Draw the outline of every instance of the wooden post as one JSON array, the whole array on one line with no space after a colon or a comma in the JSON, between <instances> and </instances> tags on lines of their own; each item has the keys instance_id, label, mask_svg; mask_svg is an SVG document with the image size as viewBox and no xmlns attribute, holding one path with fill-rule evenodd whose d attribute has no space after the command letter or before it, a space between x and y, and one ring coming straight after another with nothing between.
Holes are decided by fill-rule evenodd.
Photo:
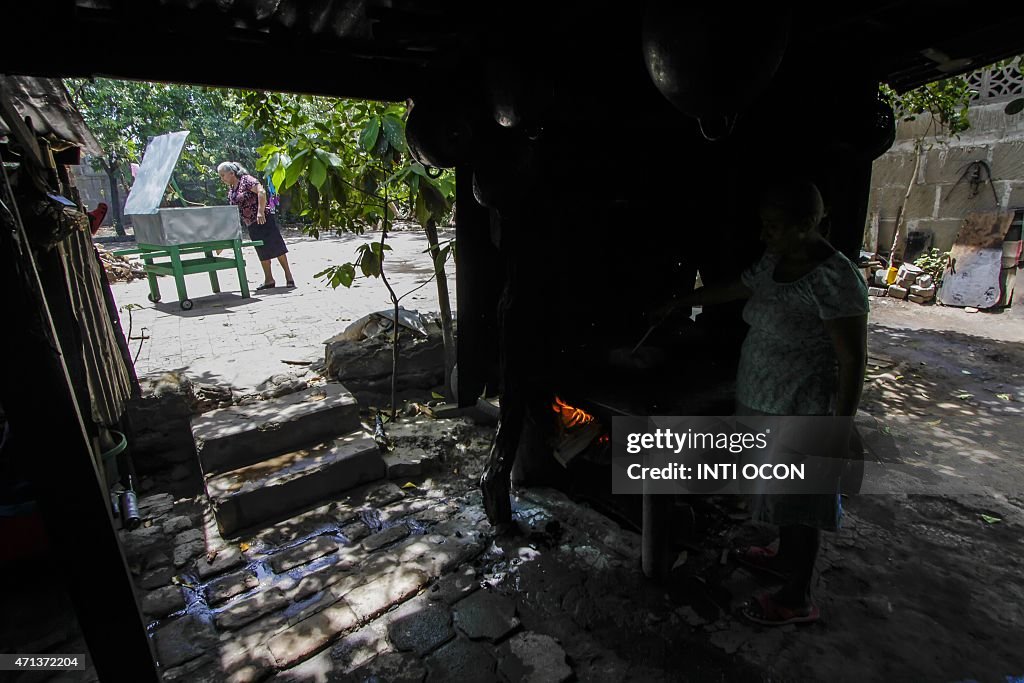
<instances>
[{"instance_id":1,"label":"wooden post","mask_svg":"<svg viewBox=\"0 0 1024 683\"><path fill-rule=\"evenodd\" d=\"M461 165L457 170L456 229L456 288L458 300L457 319L458 342L457 347L458 379L456 390L460 408L475 405L478 397L486 390L490 396L497 392L498 340L497 318L505 268L498 250L491 240L489 211L477 203L472 192L472 168Z\"/></svg>"}]
</instances>

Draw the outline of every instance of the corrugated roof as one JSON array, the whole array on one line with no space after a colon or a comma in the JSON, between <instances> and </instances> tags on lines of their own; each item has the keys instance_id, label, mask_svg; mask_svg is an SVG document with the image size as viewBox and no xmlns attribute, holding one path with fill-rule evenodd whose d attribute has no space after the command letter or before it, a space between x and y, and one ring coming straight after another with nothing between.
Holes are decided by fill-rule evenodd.
<instances>
[{"instance_id":1,"label":"corrugated roof","mask_svg":"<svg viewBox=\"0 0 1024 683\"><path fill-rule=\"evenodd\" d=\"M9 95L16 110L31 121L33 130L39 135L50 140L55 149L61 149L74 144L90 155L102 155L102 148L88 127L81 114L71 101L68 93L60 79L25 76L0 75L4 91ZM0 133L9 133L6 125L0 119Z\"/></svg>"}]
</instances>

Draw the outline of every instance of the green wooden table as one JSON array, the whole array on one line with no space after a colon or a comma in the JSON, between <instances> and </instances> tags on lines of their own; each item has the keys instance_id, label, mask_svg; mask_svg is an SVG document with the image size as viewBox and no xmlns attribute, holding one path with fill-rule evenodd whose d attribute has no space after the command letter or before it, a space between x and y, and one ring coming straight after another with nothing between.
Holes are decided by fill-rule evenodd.
<instances>
[{"instance_id":1,"label":"green wooden table","mask_svg":"<svg viewBox=\"0 0 1024 683\"><path fill-rule=\"evenodd\" d=\"M193 303L188 297L184 279L185 275L208 272L214 294L221 292L216 271L231 269L237 270L242 297L247 299L250 295L241 248L263 246L263 241L244 242L240 239L190 243L177 245L156 245L139 243L136 249L114 251L118 256L138 255L143 261L150 288L149 300L155 303L161 300L157 276L168 275L174 278L180 307L184 310L193 309ZM220 257L213 254L220 250L231 250L232 257ZM182 258L191 255L201 255L197 258ZM156 261L165 258L169 260Z\"/></svg>"}]
</instances>

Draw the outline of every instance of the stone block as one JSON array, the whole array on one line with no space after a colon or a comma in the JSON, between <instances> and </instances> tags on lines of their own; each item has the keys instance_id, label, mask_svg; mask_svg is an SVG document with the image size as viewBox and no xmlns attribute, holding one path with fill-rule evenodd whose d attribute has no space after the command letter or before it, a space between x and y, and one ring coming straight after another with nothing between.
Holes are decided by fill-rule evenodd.
<instances>
[{"instance_id":1,"label":"stone block","mask_svg":"<svg viewBox=\"0 0 1024 683\"><path fill-rule=\"evenodd\" d=\"M437 459L431 454L427 453L423 448L414 448L406 450L391 452L383 456L387 471L386 476L390 479L406 479L419 476L425 471L433 467Z\"/></svg>"},{"instance_id":2,"label":"stone block","mask_svg":"<svg viewBox=\"0 0 1024 683\"><path fill-rule=\"evenodd\" d=\"M908 290L907 289L894 284L889 286L887 290L887 296L894 298L901 299L905 299L908 294Z\"/></svg>"},{"instance_id":3,"label":"stone block","mask_svg":"<svg viewBox=\"0 0 1024 683\"><path fill-rule=\"evenodd\" d=\"M476 570L470 565L456 572L444 576L435 583L427 594L429 599L452 605L475 592L481 586L476 574Z\"/></svg>"},{"instance_id":4,"label":"stone block","mask_svg":"<svg viewBox=\"0 0 1024 683\"><path fill-rule=\"evenodd\" d=\"M198 529L189 529L176 535L174 539L174 545L184 545L198 541L200 542L204 542L204 536L202 531Z\"/></svg>"},{"instance_id":5,"label":"stone block","mask_svg":"<svg viewBox=\"0 0 1024 683\"><path fill-rule=\"evenodd\" d=\"M251 406L236 406L212 411L192 419L192 432L204 471L208 474L220 473L257 463L270 456L329 439L359 429L358 403L343 385L330 383Z\"/></svg>"},{"instance_id":6,"label":"stone block","mask_svg":"<svg viewBox=\"0 0 1024 683\"><path fill-rule=\"evenodd\" d=\"M917 295L912 294L908 296L908 300L914 303L918 304L922 304L926 303L932 299L932 297L925 297Z\"/></svg>"},{"instance_id":7,"label":"stone block","mask_svg":"<svg viewBox=\"0 0 1024 683\"><path fill-rule=\"evenodd\" d=\"M403 539L410 535L409 528L403 524L399 524L372 535L363 540L362 545L368 551L374 551Z\"/></svg>"},{"instance_id":8,"label":"stone block","mask_svg":"<svg viewBox=\"0 0 1024 683\"><path fill-rule=\"evenodd\" d=\"M370 535L370 531L366 524L360 521L348 524L340 528L340 530L343 536L349 540L349 542L354 544Z\"/></svg>"},{"instance_id":9,"label":"stone block","mask_svg":"<svg viewBox=\"0 0 1024 683\"><path fill-rule=\"evenodd\" d=\"M378 655L368 663L355 670L351 675L352 681L378 681L390 683L421 683L426 679L427 671L422 661L418 658L411 655L391 652Z\"/></svg>"},{"instance_id":10,"label":"stone block","mask_svg":"<svg viewBox=\"0 0 1024 683\"><path fill-rule=\"evenodd\" d=\"M197 569L201 579L206 579L226 571L228 571L245 564L246 560L244 556L238 548L232 546L222 549L216 553L212 560L207 556L200 559L197 563Z\"/></svg>"},{"instance_id":11,"label":"stone block","mask_svg":"<svg viewBox=\"0 0 1024 683\"><path fill-rule=\"evenodd\" d=\"M870 296L881 297L886 296L887 292L887 288L877 287L868 287L868 293Z\"/></svg>"},{"instance_id":12,"label":"stone block","mask_svg":"<svg viewBox=\"0 0 1024 683\"><path fill-rule=\"evenodd\" d=\"M285 453L254 464L207 478L207 489L214 503L217 522L222 534L229 535L238 531L285 515L290 511L303 508L341 492L384 477L386 469L377 445L369 435L359 431L311 447Z\"/></svg>"},{"instance_id":13,"label":"stone block","mask_svg":"<svg viewBox=\"0 0 1024 683\"><path fill-rule=\"evenodd\" d=\"M485 639L494 642L509 634L519 626L519 619L515 616L516 608L515 603L504 597L485 591L478 591L461 601L454 608L455 622L460 630L473 640Z\"/></svg>"},{"instance_id":14,"label":"stone block","mask_svg":"<svg viewBox=\"0 0 1024 683\"><path fill-rule=\"evenodd\" d=\"M200 540L194 540L182 545L178 546L174 549L173 556L173 563L176 568L180 568L184 566L197 556L205 553L205 543Z\"/></svg>"},{"instance_id":15,"label":"stone block","mask_svg":"<svg viewBox=\"0 0 1024 683\"><path fill-rule=\"evenodd\" d=\"M532 632L524 632L514 636L499 648L499 659L498 670L506 680L521 683L562 683L572 678L573 672L566 662L566 653L557 641L549 636Z\"/></svg>"},{"instance_id":16,"label":"stone block","mask_svg":"<svg viewBox=\"0 0 1024 683\"><path fill-rule=\"evenodd\" d=\"M496 672L496 662L486 647L464 638L456 638L436 651L425 660L428 673L428 680L445 681L458 681L462 683L491 683L498 679Z\"/></svg>"},{"instance_id":17,"label":"stone block","mask_svg":"<svg viewBox=\"0 0 1024 683\"><path fill-rule=\"evenodd\" d=\"M932 298L935 294L935 290L934 286L928 286L926 287L922 286L914 285L910 287L910 294L926 298Z\"/></svg>"},{"instance_id":18,"label":"stone block","mask_svg":"<svg viewBox=\"0 0 1024 683\"><path fill-rule=\"evenodd\" d=\"M316 539L297 547L274 556L269 562L275 573L283 573L293 568L310 562L331 553L337 552L338 548L337 542L328 536L321 536Z\"/></svg>"},{"instance_id":19,"label":"stone block","mask_svg":"<svg viewBox=\"0 0 1024 683\"><path fill-rule=\"evenodd\" d=\"M151 590L165 586L169 584L174 574L173 568L166 566L145 572L138 582L140 587L147 590Z\"/></svg>"},{"instance_id":20,"label":"stone block","mask_svg":"<svg viewBox=\"0 0 1024 683\"><path fill-rule=\"evenodd\" d=\"M290 602L280 589L270 589L238 602L215 616L215 622L219 629L235 630L265 615L270 614L287 606Z\"/></svg>"},{"instance_id":21,"label":"stone block","mask_svg":"<svg viewBox=\"0 0 1024 683\"><path fill-rule=\"evenodd\" d=\"M328 375L339 381L349 383L354 387L389 377L392 371L392 350L390 344L374 341L355 341L339 340L325 343L325 355ZM399 391L410 388L429 388L444 382L444 350L441 335L436 334L425 339L407 340L401 345L402 357L397 383Z\"/></svg>"},{"instance_id":22,"label":"stone block","mask_svg":"<svg viewBox=\"0 0 1024 683\"><path fill-rule=\"evenodd\" d=\"M156 631L154 637L161 668L172 668L203 655L209 648L216 644L215 632L210 624L196 615L188 614L174 620Z\"/></svg>"},{"instance_id":23,"label":"stone block","mask_svg":"<svg viewBox=\"0 0 1024 683\"><path fill-rule=\"evenodd\" d=\"M921 275L918 279L917 284L919 287L926 288L934 286L934 281L931 275L926 273Z\"/></svg>"},{"instance_id":24,"label":"stone block","mask_svg":"<svg viewBox=\"0 0 1024 683\"><path fill-rule=\"evenodd\" d=\"M246 570L218 578L208 584L206 589L207 603L215 605L237 595L244 593L255 588L259 585L259 580L252 571Z\"/></svg>"},{"instance_id":25,"label":"stone block","mask_svg":"<svg viewBox=\"0 0 1024 683\"><path fill-rule=\"evenodd\" d=\"M304 659L342 633L354 627L358 622L357 616L343 599L298 623L270 639L267 644L278 668L287 668Z\"/></svg>"},{"instance_id":26,"label":"stone block","mask_svg":"<svg viewBox=\"0 0 1024 683\"><path fill-rule=\"evenodd\" d=\"M162 524L163 531L166 535L171 536L192 528L193 524L192 520L186 516L177 516L168 519Z\"/></svg>"},{"instance_id":27,"label":"stone block","mask_svg":"<svg viewBox=\"0 0 1024 683\"><path fill-rule=\"evenodd\" d=\"M399 567L390 573L373 580L352 590L344 597L360 620L370 619L416 593L428 583L428 578L423 572Z\"/></svg>"},{"instance_id":28,"label":"stone block","mask_svg":"<svg viewBox=\"0 0 1024 683\"><path fill-rule=\"evenodd\" d=\"M185 608L186 603L180 587L171 585L151 591L142 598L142 610L144 614L157 618L162 618Z\"/></svg>"},{"instance_id":29,"label":"stone block","mask_svg":"<svg viewBox=\"0 0 1024 683\"><path fill-rule=\"evenodd\" d=\"M452 616L447 606L442 603L430 602L423 598L417 598L406 603L387 616L389 640L398 651L412 652L420 656L427 654L454 637L455 633L451 626Z\"/></svg>"}]
</instances>

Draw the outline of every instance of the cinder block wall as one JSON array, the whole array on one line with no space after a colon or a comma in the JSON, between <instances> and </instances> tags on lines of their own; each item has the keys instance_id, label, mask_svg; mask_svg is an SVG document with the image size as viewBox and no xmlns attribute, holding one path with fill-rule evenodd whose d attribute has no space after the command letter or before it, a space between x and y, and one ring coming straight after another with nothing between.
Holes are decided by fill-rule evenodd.
<instances>
[{"instance_id":1,"label":"cinder block wall","mask_svg":"<svg viewBox=\"0 0 1024 683\"><path fill-rule=\"evenodd\" d=\"M1024 113L1008 116L1003 111L1012 96L972 105L969 111L971 127L957 138L926 136L922 160L907 205L907 231L930 234L932 247L949 250L966 214L973 211L1009 210L1024 209ZM890 150L874 162L868 212L868 225L873 213L879 216L878 252L888 256L892 242L897 214L915 166L915 140L929 131L930 117L926 113L913 121L898 123L896 142ZM957 184L968 163L977 160L986 161L992 171L995 199L987 182L980 185L974 198L968 176ZM874 245L865 244L870 251Z\"/></svg>"}]
</instances>

